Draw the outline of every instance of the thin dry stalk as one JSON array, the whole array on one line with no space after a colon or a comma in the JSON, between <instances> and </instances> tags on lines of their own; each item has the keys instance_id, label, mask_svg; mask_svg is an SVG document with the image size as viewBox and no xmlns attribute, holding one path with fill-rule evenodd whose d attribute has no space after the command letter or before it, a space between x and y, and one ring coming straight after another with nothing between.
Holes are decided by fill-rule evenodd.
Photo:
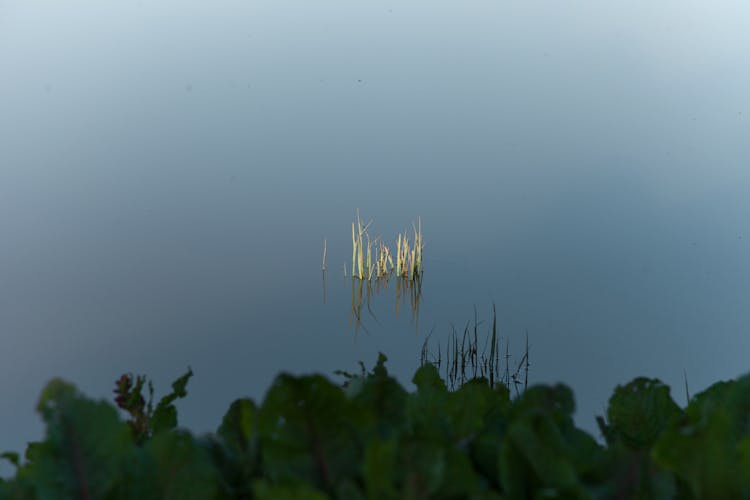
<instances>
[{"instance_id":1,"label":"thin dry stalk","mask_svg":"<svg viewBox=\"0 0 750 500\"><path fill-rule=\"evenodd\" d=\"M326 249L327 244L326 243L326 239L324 238L323 252L322 265L322 270L325 271L326 269L326 255L327 247Z\"/></svg>"}]
</instances>

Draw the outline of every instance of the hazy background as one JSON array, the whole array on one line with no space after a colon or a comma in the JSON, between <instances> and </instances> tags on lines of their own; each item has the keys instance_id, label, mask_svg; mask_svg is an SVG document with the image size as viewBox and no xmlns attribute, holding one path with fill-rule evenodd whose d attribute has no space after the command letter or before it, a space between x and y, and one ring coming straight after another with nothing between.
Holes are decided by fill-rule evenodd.
<instances>
[{"instance_id":1,"label":"hazy background","mask_svg":"<svg viewBox=\"0 0 750 500\"><path fill-rule=\"evenodd\" d=\"M568 382L576 391L579 424L592 430L614 386L638 375L656 376L673 385L675 400L684 405L683 369L693 392L747 371L750 267L750 41L747 2L720 2L294 1L58 1L0 0L0 401L0 450L20 450L43 432L34 408L40 389L54 375L71 380L90 396L110 398L114 380L124 371L149 374L160 393L190 365L196 374L179 406L181 422L199 433L215 429L232 399L246 395L260 399L276 373L355 369L359 359L371 367L379 350L389 354L389 366L406 384L418 363L420 346L431 328L437 341L472 318L474 305L486 321L494 300L501 332L518 354L527 328L531 344L531 382ZM419 328L395 312L393 290L378 296L372 305L380 320L355 334L349 324L350 285L341 268L351 257L349 227L356 208L375 221L372 231L389 239L421 215L427 247ZM320 263L323 237L328 239L327 304L322 303Z\"/></svg>"}]
</instances>

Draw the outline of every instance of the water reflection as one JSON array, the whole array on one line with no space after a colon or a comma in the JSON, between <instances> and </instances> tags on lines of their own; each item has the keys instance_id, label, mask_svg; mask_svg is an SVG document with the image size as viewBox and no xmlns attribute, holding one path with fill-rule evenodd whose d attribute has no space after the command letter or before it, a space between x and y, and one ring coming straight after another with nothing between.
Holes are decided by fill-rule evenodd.
<instances>
[{"instance_id":1,"label":"water reflection","mask_svg":"<svg viewBox=\"0 0 750 500\"><path fill-rule=\"evenodd\" d=\"M405 304L406 298L408 295L411 314L411 318L414 323L417 330L419 325L419 309L421 300L422 286L422 280L423 274L418 274L413 279L397 278L396 287L396 302L395 309L396 317L398 317L401 304Z\"/></svg>"},{"instance_id":2,"label":"water reflection","mask_svg":"<svg viewBox=\"0 0 750 500\"><path fill-rule=\"evenodd\" d=\"M382 293L386 294L391 280L395 280L395 315L398 319L401 310L408 302L412 321L417 332L419 325L419 313L422 291L422 274L414 278L409 278L398 276L366 280L351 278L351 302L350 325L356 333L360 329L369 333L363 322L363 309L376 323L381 324L372 308L372 299Z\"/></svg>"},{"instance_id":3,"label":"water reflection","mask_svg":"<svg viewBox=\"0 0 750 500\"><path fill-rule=\"evenodd\" d=\"M323 304L326 304L326 272L325 268L323 268L322 273L322 298Z\"/></svg>"}]
</instances>

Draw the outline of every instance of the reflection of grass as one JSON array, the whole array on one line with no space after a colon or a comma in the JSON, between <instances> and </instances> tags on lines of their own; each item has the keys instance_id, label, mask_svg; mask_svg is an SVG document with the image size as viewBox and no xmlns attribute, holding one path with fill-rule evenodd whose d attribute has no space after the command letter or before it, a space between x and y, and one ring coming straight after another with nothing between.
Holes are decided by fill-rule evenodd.
<instances>
[{"instance_id":1,"label":"reflection of grass","mask_svg":"<svg viewBox=\"0 0 750 500\"><path fill-rule=\"evenodd\" d=\"M378 323L377 318L371 307L371 298L388 288L389 280L382 278L373 280L363 279L353 279L351 285L351 310L350 323L355 330L362 328L367 331L362 322L363 308ZM398 316L401 306L405 302L408 294L412 320L418 327L420 300L421 302L421 277L414 280L401 277L395 277L396 283L396 316Z\"/></svg>"},{"instance_id":2,"label":"reflection of grass","mask_svg":"<svg viewBox=\"0 0 750 500\"><path fill-rule=\"evenodd\" d=\"M497 331L496 309L493 305L491 326L488 330L480 353L479 327L482 323L478 321L475 307L473 324L468 322L460 335L453 325L444 351L439 344L436 355L429 349L429 343L432 332L428 335L423 344L420 359L420 365L433 364L440 370L443 366L445 370L445 379L451 389L456 389L469 380L477 378L485 378L493 388L496 383L501 383L510 390L515 388L516 394L520 394L520 388L526 389L528 382L529 356L528 333L526 337L525 351L517 365L512 366L509 341L505 342L505 354L501 355L502 348L501 341Z\"/></svg>"},{"instance_id":3,"label":"reflection of grass","mask_svg":"<svg viewBox=\"0 0 750 500\"><path fill-rule=\"evenodd\" d=\"M421 300L422 278L420 274L413 280L403 277L398 277L396 284L396 316L398 316L400 308L400 303L405 302L407 294L408 294L412 320L415 322L418 330L419 309Z\"/></svg>"},{"instance_id":4,"label":"reflection of grass","mask_svg":"<svg viewBox=\"0 0 750 500\"><path fill-rule=\"evenodd\" d=\"M352 291L351 289L352 302L350 322L356 332L360 327L367 332L367 330L362 323L362 313L363 305L366 306L367 311L377 323L377 318L371 308L370 301L373 291L372 286L372 282L368 280L352 280Z\"/></svg>"}]
</instances>

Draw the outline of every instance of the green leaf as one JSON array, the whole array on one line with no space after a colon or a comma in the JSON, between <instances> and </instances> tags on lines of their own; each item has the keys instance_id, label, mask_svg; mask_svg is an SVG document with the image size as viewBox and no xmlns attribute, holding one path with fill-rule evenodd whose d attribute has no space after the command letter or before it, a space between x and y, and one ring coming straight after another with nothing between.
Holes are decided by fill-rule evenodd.
<instances>
[{"instance_id":1,"label":"green leaf","mask_svg":"<svg viewBox=\"0 0 750 500\"><path fill-rule=\"evenodd\" d=\"M442 392L447 392L446 386L437 369L433 364L429 363L420 367L416 372L412 380L412 382L417 386L418 391L429 392L433 391Z\"/></svg>"},{"instance_id":2,"label":"green leaf","mask_svg":"<svg viewBox=\"0 0 750 500\"><path fill-rule=\"evenodd\" d=\"M474 439L470 443L469 451L478 472L495 487L499 487L499 480L497 476L498 464L501 447L506 435L511 407L508 389L498 383L489 398L489 404L485 412L483 426ZM486 384L486 381L478 380L476 384Z\"/></svg>"},{"instance_id":3,"label":"green leaf","mask_svg":"<svg viewBox=\"0 0 750 500\"><path fill-rule=\"evenodd\" d=\"M367 376L357 384L352 384L347 392L352 401L363 415L367 415L370 419L368 426L373 426L377 437L386 438L398 433L402 428L404 423L407 394L395 378L389 376L384 364L387 359L381 352L376 366L371 374ZM364 433L368 429L362 428L360 430Z\"/></svg>"},{"instance_id":4,"label":"green leaf","mask_svg":"<svg viewBox=\"0 0 750 500\"><path fill-rule=\"evenodd\" d=\"M453 448L447 448L445 455L445 472L442 478L442 483L436 495L436 498L452 499L453 498L470 498L481 495L486 489L486 485L475 470L472 463L466 453Z\"/></svg>"},{"instance_id":5,"label":"green leaf","mask_svg":"<svg viewBox=\"0 0 750 500\"><path fill-rule=\"evenodd\" d=\"M684 494L678 495L677 485L674 475L657 464L652 460L648 451L636 450L627 446L621 441L615 441L607 450L598 472L597 483L595 489L598 498L621 498L651 500L670 500L676 498L685 498Z\"/></svg>"},{"instance_id":6,"label":"green leaf","mask_svg":"<svg viewBox=\"0 0 750 500\"><path fill-rule=\"evenodd\" d=\"M320 375L299 377L283 374L278 377L268 392L258 415L258 428L263 470L272 482L305 481L327 491L332 491L336 482L357 472L364 447L359 442L357 430L363 421L360 411L346 396L342 390Z\"/></svg>"},{"instance_id":7,"label":"green leaf","mask_svg":"<svg viewBox=\"0 0 750 500\"><path fill-rule=\"evenodd\" d=\"M671 399L669 387L658 380L639 377L625 386L617 386L609 402L608 413L609 426L608 431L613 439L620 439L628 446L635 449L649 449L656 441L662 431L682 417L683 413L677 404Z\"/></svg>"},{"instance_id":8,"label":"green leaf","mask_svg":"<svg viewBox=\"0 0 750 500\"><path fill-rule=\"evenodd\" d=\"M113 495L122 485L122 466L135 450L128 426L119 420L116 409L105 402L93 402L80 395L73 385L55 378L43 390L37 408L47 427L45 441L28 446L27 455L30 462L24 469L24 474L34 485L39 498L101 498Z\"/></svg>"},{"instance_id":9,"label":"green leaf","mask_svg":"<svg viewBox=\"0 0 750 500\"><path fill-rule=\"evenodd\" d=\"M397 444L396 440L374 440L369 442L364 458L363 471L364 480L368 499L376 500L400 499L399 491L397 467L398 463Z\"/></svg>"},{"instance_id":10,"label":"green leaf","mask_svg":"<svg viewBox=\"0 0 750 500\"><path fill-rule=\"evenodd\" d=\"M257 432L257 409L253 401L246 399L238 399L231 405L218 430L219 443L212 449L215 463L220 470L223 477L225 488L229 496L233 498L246 498L250 496L252 480L259 474L259 456Z\"/></svg>"},{"instance_id":11,"label":"green leaf","mask_svg":"<svg viewBox=\"0 0 750 500\"><path fill-rule=\"evenodd\" d=\"M744 439L748 437L750 421L750 377L745 376L735 381L717 383L692 399L682 420L663 432L653 449L652 456L656 462L675 473L690 489L696 498L748 498L750 494L746 465L747 457Z\"/></svg>"},{"instance_id":12,"label":"green leaf","mask_svg":"<svg viewBox=\"0 0 750 500\"><path fill-rule=\"evenodd\" d=\"M249 399L239 399L234 401L223 418L222 423L217 432L227 446L237 452L249 452L255 445L258 410L254 402Z\"/></svg>"},{"instance_id":13,"label":"green leaf","mask_svg":"<svg viewBox=\"0 0 750 500\"><path fill-rule=\"evenodd\" d=\"M179 398L183 398L187 395L186 386L193 373L189 367L188 372L176 380L172 384L172 392L162 398L157 405L151 418L151 429L154 434L167 430L176 428L178 424L177 412L176 408L172 403Z\"/></svg>"},{"instance_id":14,"label":"green leaf","mask_svg":"<svg viewBox=\"0 0 750 500\"><path fill-rule=\"evenodd\" d=\"M446 473L446 450L437 442L415 440L408 442L401 442L399 448L399 471L401 476L402 492L402 497L411 499L426 498L438 492Z\"/></svg>"},{"instance_id":15,"label":"green leaf","mask_svg":"<svg viewBox=\"0 0 750 500\"><path fill-rule=\"evenodd\" d=\"M704 422L699 426L686 425L679 428L671 428L664 431L651 453L655 461L673 472L689 485L695 498L741 498L741 482L739 478L739 464L735 449L735 443L731 435L731 423L726 411L718 410L713 413L708 422Z\"/></svg>"},{"instance_id":16,"label":"green leaf","mask_svg":"<svg viewBox=\"0 0 750 500\"><path fill-rule=\"evenodd\" d=\"M513 405L511 418L498 460L498 477L504 491L512 498L527 497L533 494L558 495L574 498L587 498L585 479L593 475L602 457L601 449L591 437L574 426L572 416L575 406L571 390L562 385L550 386L539 386L528 389Z\"/></svg>"},{"instance_id":17,"label":"green leaf","mask_svg":"<svg viewBox=\"0 0 750 500\"><path fill-rule=\"evenodd\" d=\"M514 422L509 429L508 438L508 444L514 447L521 455L515 459L522 459L530 465L540 483L563 491L575 488L579 482L574 465L565 455L565 445L563 437L551 418L540 416Z\"/></svg>"},{"instance_id":18,"label":"green leaf","mask_svg":"<svg viewBox=\"0 0 750 500\"><path fill-rule=\"evenodd\" d=\"M131 485L131 498L152 498L182 500L215 498L218 492L218 475L211 461L208 451L186 431L173 431L157 434L140 450Z\"/></svg>"},{"instance_id":19,"label":"green leaf","mask_svg":"<svg viewBox=\"0 0 750 500\"><path fill-rule=\"evenodd\" d=\"M156 434L165 431L175 429L178 424L178 419L176 407L171 404L164 406L157 406L156 410L155 410L151 420L151 427L153 434Z\"/></svg>"},{"instance_id":20,"label":"green leaf","mask_svg":"<svg viewBox=\"0 0 750 500\"><path fill-rule=\"evenodd\" d=\"M264 480L253 482L253 488L254 497L258 500L327 500L329 497L313 487L304 483L280 484L272 484Z\"/></svg>"}]
</instances>

